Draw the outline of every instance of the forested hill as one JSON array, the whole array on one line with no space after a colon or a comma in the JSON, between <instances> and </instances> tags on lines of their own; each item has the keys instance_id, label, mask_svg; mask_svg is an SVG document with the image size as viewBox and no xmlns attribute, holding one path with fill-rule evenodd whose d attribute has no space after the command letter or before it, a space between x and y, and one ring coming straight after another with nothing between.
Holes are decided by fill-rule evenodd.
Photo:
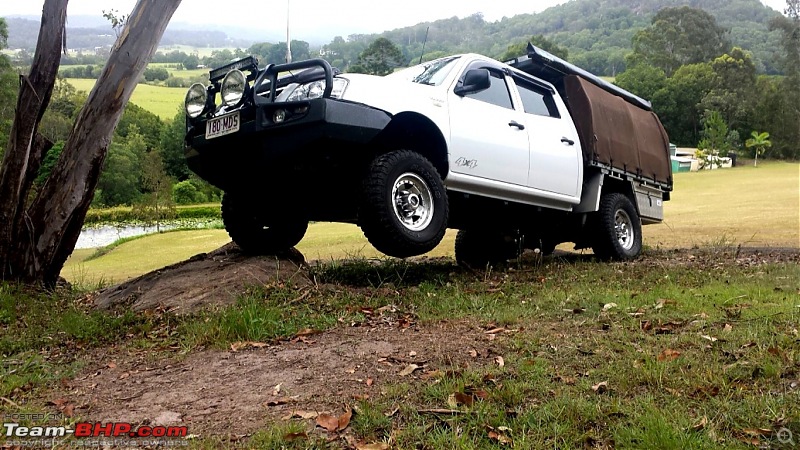
<instances>
[{"instance_id":1,"label":"forested hill","mask_svg":"<svg viewBox=\"0 0 800 450\"><path fill-rule=\"evenodd\" d=\"M427 28L431 27L425 49L426 57L436 56L440 53L477 52L496 57L502 55L510 44L533 35L542 34L559 45L568 49L570 61L591 71L606 75L614 75L624 70L624 57L631 49L631 39L637 31L647 26L655 12L665 7L688 6L705 10L715 17L719 25L730 30L729 38L732 44L751 51L761 72L777 73L775 51L780 48L780 33L767 31L769 20L779 13L761 4L760 0L573 0L559 6L552 7L538 14L523 14L493 22L486 22L479 13L462 19L453 18L396 29L379 34L399 44L408 58L419 57ZM350 40L368 42L379 35L350 36Z\"/></svg>"}]
</instances>

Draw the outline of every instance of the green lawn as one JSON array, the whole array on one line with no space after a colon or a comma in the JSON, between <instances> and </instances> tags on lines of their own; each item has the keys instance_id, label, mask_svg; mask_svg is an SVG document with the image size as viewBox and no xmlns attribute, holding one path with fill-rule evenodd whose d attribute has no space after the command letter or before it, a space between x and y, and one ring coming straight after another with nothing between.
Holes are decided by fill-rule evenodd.
<instances>
[{"instance_id":1,"label":"green lawn","mask_svg":"<svg viewBox=\"0 0 800 450\"><path fill-rule=\"evenodd\" d=\"M757 168L749 167L703 172L676 174L672 201L666 203L665 223L644 227L644 245L653 248L688 248L693 246L726 245L800 247L800 163L767 162ZM201 230L168 233L144 238L123 244L102 257L88 262L83 261L94 252L90 250L77 251L67 263L62 275L69 280L81 283L118 282L182 260L196 254L210 251L229 241L225 230ZM379 253L368 243L358 227L346 224L318 223L310 226L305 238L297 247L308 259L326 261L354 257L380 257ZM430 256L452 256L455 233L451 230ZM570 244L563 244L560 248L568 250Z\"/></svg>"},{"instance_id":2,"label":"green lawn","mask_svg":"<svg viewBox=\"0 0 800 450\"><path fill-rule=\"evenodd\" d=\"M131 102L157 115L163 119L173 119L182 105L187 91L185 88L173 88L143 84L139 84L132 95ZM86 79L73 79L71 78L66 80L77 89L83 91L90 92L94 85L96 80Z\"/></svg>"}]
</instances>

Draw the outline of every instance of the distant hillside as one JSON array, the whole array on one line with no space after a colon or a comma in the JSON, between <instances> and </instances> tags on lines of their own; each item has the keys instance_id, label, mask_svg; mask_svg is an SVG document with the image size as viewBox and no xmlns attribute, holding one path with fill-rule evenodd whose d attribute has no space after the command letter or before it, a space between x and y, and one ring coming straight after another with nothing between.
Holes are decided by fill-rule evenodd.
<instances>
[{"instance_id":1,"label":"distant hillside","mask_svg":"<svg viewBox=\"0 0 800 450\"><path fill-rule=\"evenodd\" d=\"M407 57L419 57L427 28L431 28L425 52L429 54L463 52L477 52L496 57L502 54L510 44L533 35L542 34L569 50L571 61L603 75L616 75L624 64L624 55L631 50L631 39L637 31L649 25L651 16L659 9L686 5L708 11L715 17L720 25L730 30L730 39L733 45L752 51L761 71L771 73L777 72L775 51L780 49L779 32L768 32L768 21L779 13L765 6L758 0L573 0L537 14L523 14L493 22L487 22L478 14L463 19L453 18L392 30L380 34L401 45ZM380 35L353 35L350 40L371 40Z\"/></svg>"},{"instance_id":2,"label":"distant hillside","mask_svg":"<svg viewBox=\"0 0 800 450\"><path fill-rule=\"evenodd\" d=\"M112 45L116 39L109 24L103 18L98 19L87 16L77 16L68 18L67 31L67 46L71 49L92 49ZM246 48L253 44L253 39L230 38L225 32L217 30L190 29L177 24L169 27L162 38L161 45L184 45L194 47L239 47ZM39 20L27 17L8 17L7 21L9 34L8 47L12 49L22 49L31 50L35 49L40 25Z\"/></svg>"}]
</instances>

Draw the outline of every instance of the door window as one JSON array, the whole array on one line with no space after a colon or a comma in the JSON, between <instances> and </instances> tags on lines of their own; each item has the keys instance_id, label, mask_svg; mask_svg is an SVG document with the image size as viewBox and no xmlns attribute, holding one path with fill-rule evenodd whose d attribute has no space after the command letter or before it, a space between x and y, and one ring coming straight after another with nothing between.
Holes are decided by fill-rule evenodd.
<instances>
[{"instance_id":1,"label":"door window","mask_svg":"<svg viewBox=\"0 0 800 450\"><path fill-rule=\"evenodd\" d=\"M466 95L467 97L492 104L509 109L513 109L513 106L508 88L503 74L490 70L490 76L491 84L489 88L479 92Z\"/></svg>"},{"instance_id":2,"label":"door window","mask_svg":"<svg viewBox=\"0 0 800 450\"><path fill-rule=\"evenodd\" d=\"M553 97L552 93L546 90L532 85L521 80L515 79L520 95L526 113L546 117L561 118Z\"/></svg>"}]
</instances>

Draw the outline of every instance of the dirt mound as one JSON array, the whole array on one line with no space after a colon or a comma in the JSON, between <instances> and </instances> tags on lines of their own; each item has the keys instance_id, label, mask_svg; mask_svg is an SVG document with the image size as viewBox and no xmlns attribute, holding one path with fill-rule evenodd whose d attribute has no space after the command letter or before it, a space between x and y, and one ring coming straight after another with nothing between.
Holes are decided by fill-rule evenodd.
<instances>
[{"instance_id":1,"label":"dirt mound","mask_svg":"<svg viewBox=\"0 0 800 450\"><path fill-rule=\"evenodd\" d=\"M268 346L262 344L235 352L215 350L193 353L184 359L154 360L144 351L95 354L82 376L69 382L63 395L83 419L102 422L125 421L139 424L188 426L191 433L207 436L243 436L254 432L268 423L297 414L310 419L322 412L341 414L343 405L354 405L361 399L381 397L384 388L400 381L435 383L448 370L459 370L494 365L496 356L502 355L505 338L492 335L476 325L464 321L407 326L399 323L340 328L325 333Z\"/></svg>"},{"instance_id":2,"label":"dirt mound","mask_svg":"<svg viewBox=\"0 0 800 450\"><path fill-rule=\"evenodd\" d=\"M242 253L235 244L229 244L210 253L197 255L188 260L147 274L135 279L99 292L94 300L95 306L101 309L124 307L136 311L156 309L160 307L175 313L189 313L210 305L225 305L234 303L238 295L249 286L282 282L301 287L312 283L308 275L308 267L302 254L294 249L278 256L252 256Z\"/></svg>"}]
</instances>

